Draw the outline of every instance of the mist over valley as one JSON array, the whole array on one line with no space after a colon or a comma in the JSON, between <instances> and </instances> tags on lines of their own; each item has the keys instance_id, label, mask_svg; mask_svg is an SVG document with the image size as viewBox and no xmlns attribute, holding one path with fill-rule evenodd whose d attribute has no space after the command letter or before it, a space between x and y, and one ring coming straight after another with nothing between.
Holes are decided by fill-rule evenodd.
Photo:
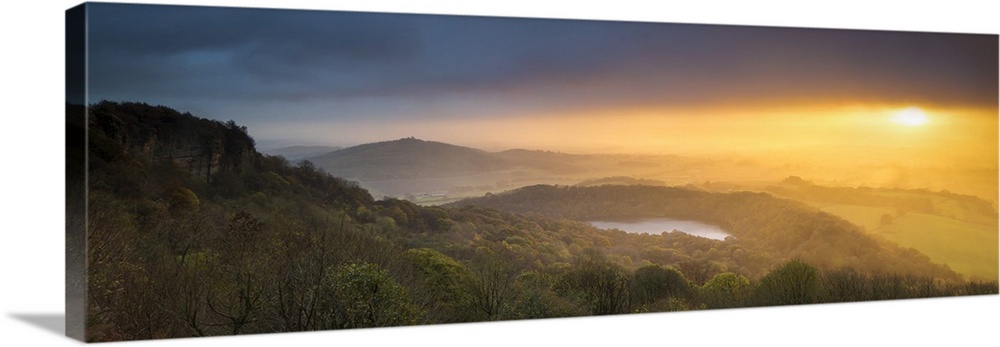
<instances>
[{"instance_id":1,"label":"mist over valley","mask_svg":"<svg viewBox=\"0 0 1000 347\"><path fill-rule=\"evenodd\" d=\"M86 59L66 70L83 84L66 102L67 263L80 270L67 276L68 332L90 342L326 330L999 294L998 187L998 42L997 35L705 25L664 23L88 3L67 13L71 47L85 47Z\"/></svg>"}]
</instances>

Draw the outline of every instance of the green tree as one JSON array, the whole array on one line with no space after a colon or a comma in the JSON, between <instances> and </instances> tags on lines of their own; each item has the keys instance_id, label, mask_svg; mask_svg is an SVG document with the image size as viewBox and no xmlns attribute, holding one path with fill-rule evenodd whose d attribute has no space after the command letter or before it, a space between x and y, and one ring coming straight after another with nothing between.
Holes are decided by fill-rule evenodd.
<instances>
[{"instance_id":1,"label":"green tree","mask_svg":"<svg viewBox=\"0 0 1000 347\"><path fill-rule=\"evenodd\" d=\"M252 333L257 322L265 318L263 312L273 293L273 263L266 257L273 254L272 250L265 247L264 223L247 212L240 211L231 217L225 231L217 236L215 252L218 256L214 258L212 264L211 284L204 294L207 307L213 314L211 325L228 327L227 334Z\"/></svg>"},{"instance_id":2,"label":"green tree","mask_svg":"<svg viewBox=\"0 0 1000 347\"><path fill-rule=\"evenodd\" d=\"M435 250L427 248L406 250L406 258L411 261L416 268L419 286L414 288L413 294L417 301L426 311L426 318L431 322L446 323L468 321L472 318L469 313L469 304L472 300L472 295L469 290L469 284L473 281L472 275L465 266L451 258Z\"/></svg>"},{"instance_id":3,"label":"green tree","mask_svg":"<svg viewBox=\"0 0 1000 347\"><path fill-rule=\"evenodd\" d=\"M677 264L680 271L689 279L698 285L702 285L715 275L723 272L726 270L724 265L716 261L701 258L684 261Z\"/></svg>"},{"instance_id":4,"label":"green tree","mask_svg":"<svg viewBox=\"0 0 1000 347\"><path fill-rule=\"evenodd\" d=\"M191 211L195 209L200 205L200 201L197 195L189 189L185 187L175 187L167 191L167 199L169 206L169 210L176 215L187 211Z\"/></svg>"},{"instance_id":5,"label":"green tree","mask_svg":"<svg viewBox=\"0 0 1000 347\"><path fill-rule=\"evenodd\" d=\"M834 302L846 302L872 300L875 298L871 285L873 284L870 276L854 269L850 268L844 268L825 272L822 277L825 297L823 301Z\"/></svg>"},{"instance_id":6,"label":"green tree","mask_svg":"<svg viewBox=\"0 0 1000 347\"><path fill-rule=\"evenodd\" d=\"M880 220L880 226L885 226L890 225L892 224L894 220L893 216L887 213L881 215Z\"/></svg>"},{"instance_id":7,"label":"green tree","mask_svg":"<svg viewBox=\"0 0 1000 347\"><path fill-rule=\"evenodd\" d=\"M530 319L577 316L585 315L586 312L559 295L555 291L557 280L555 276L547 273L533 270L524 272L516 278L515 284L517 293L510 318L515 319Z\"/></svg>"},{"instance_id":8,"label":"green tree","mask_svg":"<svg viewBox=\"0 0 1000 347\"><path fill-rule=\"evenodd\" d=\"M772 271L763 277L755 293L756 303L760 305L770 306L775 305L791 305L817 303L819 298L821 286L820 279L817 271L813 266L798 260L793 260Z\"/></svg>"},{"instance_id":9,"label":"green tree","mask_svg":"<svg viewBox=\"0 0 1000 347\"><path fill-rule=\"evenodd\" d=\"M637 269L633 275L631 292L633 303L638 306L647 306L657 301L672 297L686 298L691 294L691 290L688 280L678 271L672 268L666 268L653 264L647 264Z\"/></svg>"},{"instance_id":10,"label":"green tree","mask_svg":"<svg viewBox=\"0 0 1000 347\"><path fill-rule=\"evenodd\" d=\"M472 276L469 285L469 290L472 295L472 304L476 311L487 320L493 320L504 319L515 294L514 281L520 272L518 268L507 259L496 255L479 255L479 260L468 265Z\"/></svg>"},{"instance_id":11,"label":"green tree","mask_svg":"<svg viewBox=\"0 0 1000 347\"><path fill-rule=\"evenodd\" d=\"M602 260L588 259L570 268L562 277L559 286L563 294L579 302L594 315L622 314L630 312L630 285L629 277L619 265Z\"/></svg>"},{"instance_id":12,"label":"green tree","mask_svg":"<svg viewBox=\"0 0 1000 347\"><path fill-rule=\"evenodd\" d=\"M329 275L328 289L332 299L326 313L328 328L358 328L406 325L417 324L422 314L411 301L407 289L389 276L388 272L375 264L367 263L350 263L339 267Z\"/></svg>"},{"instance_id":13,"label":"green tree","mask_svg":"<svg viewBox=\"0 0 1000 347\"><path fill-rule=\"evenodd\" d=\"M744 276L729 272L716 275L705 284L701 289L700 293L701 300L706 306L706 308L727 308L744 306L751 289L750 281Z\"/></svg>"}]
</instances>

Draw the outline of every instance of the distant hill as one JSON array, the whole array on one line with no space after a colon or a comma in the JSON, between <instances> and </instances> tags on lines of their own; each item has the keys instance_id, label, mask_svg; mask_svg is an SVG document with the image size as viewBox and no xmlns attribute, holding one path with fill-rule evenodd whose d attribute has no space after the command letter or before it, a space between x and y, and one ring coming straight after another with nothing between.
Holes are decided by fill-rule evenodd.
<instances>
[{"instance_id":1,"label":"distant hill","mask_svg":"<svg viewBox=\"0 0 1000 347\"><path fill-rule=\"evenodd\" d=\"M614 176L612 177L606 177L602 178L585 180L575 185L578 186L589 186L612 185L635 185L658 186L666 186L665 182L658 180L637 178L621 176Z\"/></svg>"},{"instance_id":2,"label":"distant hill","mask_svg":"<svg viewBox=\"0 0 1000 347\"><path fill-rule=\"evenodd\" d=\"M365 144L346 148L306 159L335 176L356 178L364 180L401 178L442 177L472 174L511 167L511 163L490 153L481 150L438 142L421 140L413 138L403 138L403 139Z\"/></svg>"},{"instance_id":3,"label":"distant hill","mask_svg":"<svg viewBox=\"0 0 1000 347\"><path fill-rule=\"evenodd\" d=\"M768 268L792 259L799 259L825 270L834 270L845 266L868 272L884 273L927 274L952 280L960 279L959 275L945 266L932 263L927 256L914 249L901 247L894 243L869 236L857 226L841 218L817 210L804 204L763 193L740 192L732 193L716 193L683 188L630 185L572 186L536 185L482 197L466 199L443 206L458 208L468 206L485 207L518 214L535 214L554 219L593 220L623 220L662 217L698 221L720 226L736 238L728 241L747 251L768 255L766 261L756 264L763 267L741 269L746 273L763 273Z\"/></svg>"},{"instance_id":4,"label":"distant hill","mask_svg":"<svg viewBox=\"0 0 1000 347\"><path fill-rule=\"evenodd\" d=\"M422 140L410 137L397 140L364 144L306 158L308 160L335 176L355 178L363 180L424 178L437 178L470 175L520 167L533 168L556 173L568 173L581 171L570 163L581 156L552 152L517 149L500 152L491 152L439 142Z\"/></svg>"},{"instance_id":5,"label":"distant hill","mask_svg":"<svg viewBox=\"0 0 1000 347\"><path fill-rule=\"evenodd\" d=\"M496 153L496 155L517 164L521 166L534 168L558 174L569 174L583 172L582 168L572 164L575 161L588 156L537 150L513 149Z\"/></svg>"},{"instance_id":6,"label":"distant hill","mask_svg":"<svg viewBox=\"0 0 1000 347\"><path fill-rule=\"evenodd\" d=\"M343 147L323 146L288 146L290 147L285 147L269 149L262 149L261 152L270 155L281 156L292 162L307 158L321 155L341 149Z\"/></svg>"}]
</instances>

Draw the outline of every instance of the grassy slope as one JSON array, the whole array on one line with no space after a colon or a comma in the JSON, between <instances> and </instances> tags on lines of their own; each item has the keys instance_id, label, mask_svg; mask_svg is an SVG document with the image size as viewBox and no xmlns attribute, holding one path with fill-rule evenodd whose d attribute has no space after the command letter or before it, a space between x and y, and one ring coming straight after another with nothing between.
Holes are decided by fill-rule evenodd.
<instances>
[{"instance_id":1,"label":"grassy slope","mask_svg":"<svg viewBox=\"0 0 1000 347\"><path fill-rule=\"evenodd\" d=\"M902 246L914 248L929 256L933 262L946 264L954 270L968 276L977 276L992 280L998 279L998 255L997 251L998 237L996 224L975 223L934 215L911 212L896 218L891 225L879 226L881 214L895 215L896 209L837 204L821 206L823 211L839 216L864 227L870 232L897 243Z\"/></svg>"}]
</instances>

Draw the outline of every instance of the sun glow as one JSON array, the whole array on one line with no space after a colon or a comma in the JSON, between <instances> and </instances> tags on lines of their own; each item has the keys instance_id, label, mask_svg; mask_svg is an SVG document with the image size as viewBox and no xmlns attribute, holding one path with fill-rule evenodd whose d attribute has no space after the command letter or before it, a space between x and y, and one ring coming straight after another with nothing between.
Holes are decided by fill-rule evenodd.
<instances>
[{"instance_id":1,"label":"sun glow","mask_svg":"<svg viewBox=\"0 0 1000 347\"><path fill-rule=\"evenodd\" d=\"M928 123L928 118L924 111L916 107L911 107L903 110L898 111L892 119L895 122L903 125L912 126L919 126Z\"/></svg>"}]
</instances>

